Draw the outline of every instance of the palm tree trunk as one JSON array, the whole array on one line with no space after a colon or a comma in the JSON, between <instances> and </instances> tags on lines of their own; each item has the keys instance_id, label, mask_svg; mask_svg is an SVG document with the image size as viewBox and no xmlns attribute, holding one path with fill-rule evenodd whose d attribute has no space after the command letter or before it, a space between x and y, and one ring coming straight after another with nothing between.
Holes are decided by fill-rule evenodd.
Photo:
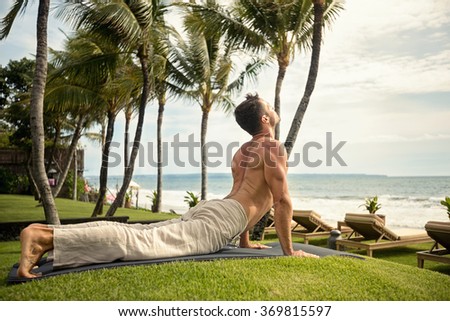
<instances>
[{"instance_id":1,"label":"palm tree trunk","mask_svg":"<svg viewBox=\"0 0 450 321\"><path fill-rule=\"evenodd\" d=\"M281 116L281 90L287 68L287 63L285 63L285 59L279 56L278 61L278 66L279 66L277 78L276 82L275 95L274 107L275 111L278 115L279 116ZM276 126L275 131L275 139L279 140L280 134L280 127L279 122Z\"/></svg>"},{"instance_id":2,"label":"palm tree trunk","mask_svg":"<svg viewBox=\"0 0 450 321\"><path fill-rule=\"evenodd\" d=\"M50 0L40 0L39 4L37 22L37 37L36 60L36 67L31 94L30 113L30 119L32 143L33 176L35 180L41 196L47 223L52 224L60 224L58 213L52 194L47 175L45 171L45 153L43 116L44 96L47 73L47 31L49 8Z\"/></svg>"},{"instance_id":3,"label":"palm tree trunk","mask_svg":"<svg viewBox=\"0 0 450 321\"><path fill-rule=\"evenodd\" d=\"M131 119L131 112L128 111L128 109L125 109L125 123L124 152L124 177L126 174L126 170L129 164L129 130ZM125 205L125 198L124 200L120 206L120 207L124 207Z\"/></svg>"},{"instance_id":4,"label":"palm tree trunk","mask_svg":"<svg viewBox=\"0 0 450 321\"><path fill-rule=\"evenodd\" d=\"M77 148L75 148L74 153L74 158L73 156L74 162L74 167L73 184L73 193L72 198L75 202L77 199L77 187L78 169L78 157Z\"/></svg>"},{"instance_id":5,"label":"palm tree trunk","mask_svg":"<svg viewBox=\"0 0 450 321\"><path fill-rule=\"evenodd\" d=\"M105 138L105 142L103 146L102 161L100 172L99 183L99 193L97 201L93 211L91 217L95 217L103 213L103 203L106 193L107 188L108 168L108 162L110 145L114 134L114 126L116 115L114 112L108 111L107 119L107 125Z\"/></svg>"},{"instance_id":6,"label":"palm tree trunk","mask_svg":"<svg viewBox=\"0 0 450 321\"><path fill-rule=\"evenodd\" d=\"M52 163L51 160L53 160L55 153L56 149L60 134L61 134L61 126L58 125L55 129L55 136L53 140L52 145L50 152L48 156L48 160L46 168L46 172L48 172Z\"/></svg>"},{"instance_id":7,"label":"palm tree trunk","mask_svg":"<svg viewBox=\"0 0 450 321\"><path fill-rule=\"evenodd\" d=\"M107 123L106 125L105 120L102 120L101 123L101 145L102 147L105 146L106 140L106 133Z\"/></svg>"},{"instance_id":8,"label":"palm tree trunk","mask_svg":"<svg viewBox=\"0 0 450 321\"><path fill-rule=\"evenodd\" d=\"M28 178L32 185L31 187L35 200L39 200L41 199L37 185L35 180L33 176L32 169L32 160L31 151L29 151L27 156L28 160L27 158L26 170Z\"/></svg>"},{"instance_id":9,"label":"palm tree trunk","mask_svg":"<svg viewBox=\"0 0 450 321\"><path fill-rule=\"evenodd\" d=\"M52 195L56 198L59 194L66 179L73 159L73 156L77 147L78 142L81 136L83 117L81 116L79 116L75 130L73 134L71 144L68 150L67 160L62 173L60 175L59 180L55 189ZM76 173L73 174L76 175Z\"/></svg>"},{"instance_id":10,"label":"palm tree trunk","mask_svg":"<svg viewBox=\"0 0 450 321\"><path fill-rule=\"evenodd\" d=\"M207 194L207 170L206 166L207 162L206 155L206 140L207 126L209 114L209 110L207 108L203 109L201 125L201 200L206 200Z\"/></svg>"},{"instance_id":11,"label":"palm tree trunk","mask_svg":"<svg viewBox=\"0 0 450 321\"><path fill-rule=\"evenodd\" d=\"M309 103L310 98L314 89L317 77L319 65L320 53L322 37L323 9L323 0L314 0L314 20L311 61L310 66L309 73L303 97L298 107L285 142L288 158L293 148L305 113Z\"/></svg>"},{"instance_id":12,"label":"palm tree trunk","mask_svg":"<svg viewBox=\"0 0 450 321\"><path fill-rule=\"evenodd\" d=\"M165 103L165 97L160 97L159 101L159 105L157 123L157 188L155 206L152 210L154 212L158 212L161 210L162 196L162 173L163 161L162 157L163 153L162 134L162 126L163 118Z\"/></svg>"},{"instance_id":13,"label":"palm tree trunk","mask_svg":"<svg viewBox=\"0 0 450 321\"><path fill-rule=\"evenodd\" d=\"M125 170L129 163L129 130L131 119L131 113L129 113L126 109L125 111L125 125L124 144L124 173L125 175Z\"/></svg>"},{"instance_id":14,"label":"palm tree trunk","mask_svg":"<svg viewBox=\"0 0 450 321\"><path fill-rule=\"evenodd\" d=\"M139 50L138 56L141 64L141 69L143 76L143 86L138 116L138 121L135 133L134 141L130 157L129 163L126 169L122 185L114 201L111 205L106 215L107 216L113 216L120 204L122 204L124 197L129 185L133 175L134 167L135 160L138 152L142 134L142 129L144 121L145 111L149 95L150 89L149 77L148 68L148 58L147 49L143 44Z\"/></svg>"}]
</instances>

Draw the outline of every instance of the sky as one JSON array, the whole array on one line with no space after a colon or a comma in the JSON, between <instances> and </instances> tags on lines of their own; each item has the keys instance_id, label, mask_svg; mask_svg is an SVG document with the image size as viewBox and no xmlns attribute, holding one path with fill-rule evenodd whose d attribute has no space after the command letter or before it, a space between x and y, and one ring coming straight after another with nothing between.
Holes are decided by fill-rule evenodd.
<instances>
[{"instance_id":1,"label":"sky","mask_svg":"<svg viewBox=\"0 0 450 321\"><path fill-rule=\"evenodd\" d=\"M344 8L330 29L325 30L317 82L290 159L290 173L372 174L395 176L450 176L450 7L447 0L401 0L395 1L345 0ZM168 100L163 125L163 139L169 149L164 174L199 173L201 112L199 106L182 101ZM237 146L251 138L235 122L233 116L213 108L209 118L207 138L209 145L209 172L228 172L232 153L237 150ZM281 95L281 141L285 139L296 109L302 97L309 67L310 52L297 54L287 71ZM11 60L18 60L25 56L31 58L35 50L35 28L37 0L17 22L7 40L0 41L0 64L4 66ZM157 105L153 102L148 104L142 142L142 150L136 163L135 174L156 174L155 160ZM235 99L236 104L242 101L247 92L256 92L273 105L277 66L272 64L262 72L257 83L248 85ZM121 158L124 122L121 114L117 121L111 159L110 175L119 175L123 172ZM85 175L94 176L99 174L101 158L100 146L82 138L81 145L85 150ZM64 34L61 30L71 30L68 26L51 18L49 26L49 46L55 49L62 49ZM13 0L0 2L0 17L5 16Z\"/></svg>"}]
</instances>

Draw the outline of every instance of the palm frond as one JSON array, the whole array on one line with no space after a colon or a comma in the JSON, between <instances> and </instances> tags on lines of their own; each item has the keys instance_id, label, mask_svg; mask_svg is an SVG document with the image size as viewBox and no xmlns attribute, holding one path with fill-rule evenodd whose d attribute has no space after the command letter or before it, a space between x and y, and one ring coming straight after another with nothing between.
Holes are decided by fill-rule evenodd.
<instances>
[{"instance_id":1,"label":"palm frond","mask_svg":"<svg viewBox=\"0 0 450 321\"><path fill-rule=\"evenodd\" d=\"M98 92L87 88L71 84L60 84L62 85L47 88L45 99L45 104L50 110L57 111L71 110L75 113L82 113L84 114L92 110L92 106L96 106L97 110L101 106L106 104L106 102Z\"/></svg>"},{"instance_id":2,"label":"palm frond","mask_svg":"<svg viewBox=\"0 0 450 321\"><path fill-rule=\"evenodd\" d=\"M331 27L331 25L336 19L340 11L341 11L345 9L342 0L327 0L325 4L324 17L324 22L326 26Z\"/></svg>"},{"instance_id":3,"label":"palm frond","mask_svg":"<svg viewBox=\"0 0 450 321\"><path fill-rule=\"evenodd\" d=\"M217 107L221 108L227 115L231 115L234 110L235 106L235 104L230 95L225 95L221 97L222 98L218 101L218 105Z\"/></svg>"},{"instance_id":4,"label":"palm frond","mask_svg":"<svg viewBox=\"0 0 450 321\"><path fill-rule=\"evenodd\" d=\"M314 19L313 7L312 5L304 9L307 10L307 14L305 10L304 16L309 18L304 21L304 25L301 33L299 33L297 41L297 46L300 51L307 51L311 49L312 45L312 39ZM344 7L341 1L333 0L326 0L323 18L324 26L325 27L331 28L332 24L336 19L340 11L344 10Z\"/></svg>"},{"instance_id":5,"label":"palm frond","mask_svg":"<svg viewBox=\"0 0 450 321\"><path fill-rule=\"evenodd\" d=\"M11 6L10 10L6 16L0 21L0 40L7 38L13 25L17 15L20 15L24 13L28 5L28 0L16 0L14 4Z\"/></svg>"},{"instance_id":6,"label":"palm frond","mask_svg":"<svg viewBox=\"0 0 450 321\"><path fill-rule=\"evenodd\" d=\"M189 3L177 4L182 7L187 8L199 17L199 19L189 21L189 26L193 31L205 33L208 38L212 35L221 34L225 36L227 42L235 46L239 46L245 49L255 52L259 52L265 49L266 43L266 38L262 34L257 32L251 28L241 19L239 15L235 14L235 9L228 11L225 7L218 5L202 5Z\"/></svg>"},{"instance_id":7,"label":"palm frond","mask_svg":"<svg viewBox=\"0 0 450 321\"><path fill-rule=\"evenodd\" d=\"M146 1L93 1L87 2L66 0L64 4L57 7L56 16L69 23L76 29L82 28L93 34L99 35L103 38L108 39L112 42L118 44L119 47L126 51L137 48L148 38L143 35L147 35L153 22L153 15L152 4Z\"/></svg>"},{"instance_id":8,"label":"palm frond","mask_svg":"<svg viewBox=\"0 0 450 321\"><path fill-rule=\"evenodd\" d=\"M56 68L49 77L50 83L55 78L78 78L88 85L93 86L104 83L113 75L119 63L121 57L116 46L111 44L107 41L96 38L84 32L77 32L74 37L67 39L65 43L65 50L56 52L51 50L51 62Z\"/></svg>"},{"instance_id":9,"label":"palm frond","mask_svg":"<svg viewBox=\"0 0 450 321\"><path fill-rule=\"evenodd\" d=\"M88 132L83 135L88 138L91 141L100 142L101 144L102 139L102 135L98 133L90 132Z\"/></svg>"},{"instance_id":10,"label":"palm frond","mask_svg":"<svg viewBox=\"0 0 450 321\"><path fill-rule=\"evenodd\" d=\"M243 87L245 82L249 81L249 82L253 83L257 81L257 77L263 68L267 66L268 62L268 59L258 58L253 58L252 61L247 64L244 69L235 80L228 85L227 91L233 94L241 91Z\"/></svg>"}]
</instances>

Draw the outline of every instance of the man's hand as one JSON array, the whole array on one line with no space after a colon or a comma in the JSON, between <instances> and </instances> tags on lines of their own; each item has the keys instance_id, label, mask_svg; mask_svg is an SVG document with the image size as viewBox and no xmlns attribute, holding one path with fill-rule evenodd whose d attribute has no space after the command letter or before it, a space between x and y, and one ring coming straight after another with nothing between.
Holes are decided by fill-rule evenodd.
<instances>
[{"instance_id":1,"label":"man's hand","mask_svg":"<svg viewBox=\"0 0 450 321\"><path fill-rule=\"evenodd\" d=\"M270 248L272 247L263 244L255 243L251 243L249 239L249 231L247 230L240 235L240 239L239 246L241 248L246 248L261 249L265 249Z\"/></svg>"},{"instance_id":2,"label":"man's hand","mask_svg":"<svg viewBox=\"0 0 450 321\"><path fill-rule=\"evenodd\" d=\"M319 256L299 250L300 251L294 251L292 255L292 256L301 257L320 258L319 257Z\"/></svg>"},{"instance_id":3,"label":"man's hand","mask_svg":"<svg viewBox=\"0 0 450 321\"><path fill-rule=\"evenodd\" d=\"M240 246L245 248L260 249L265 249L270 248L272 247L263 244L257 243L249 243L244 246Z\"/></svg>"}]
</instances>

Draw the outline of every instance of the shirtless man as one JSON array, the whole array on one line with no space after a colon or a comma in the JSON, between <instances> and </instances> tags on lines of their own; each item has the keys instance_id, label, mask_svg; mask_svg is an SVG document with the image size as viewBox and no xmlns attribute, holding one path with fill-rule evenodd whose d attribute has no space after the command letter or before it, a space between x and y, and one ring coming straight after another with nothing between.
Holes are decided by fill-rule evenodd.
<instances>
[{"instance_id":1,"label":"shirtless man","mask_svg":"<svg viewBox=\"0 0 450 321\"><path fill-rule=\"evenodd\" d=\"M317 256L293 249L290 230L292 215L292 206L287 183L287 158L283 145L274 139L274 129L280 118L270 105L256 95L247 95L247 99L236 108L235 115L237 123L253 137L250 141L242 145L233 158L232 165L233 184L231 192L222 200L203 201L180 218L150 225L126 224L105 221L65 226L51 226L39 224L32 224L21 232L21 255L18 276L30 278L37 276L31 270L45 253L53 250L51 256L56 267L73 266L118 260L134 260L211 253L220 249L235 237L240 235L240 248L266 248L265 245L249 243L249 231L272 206L275 211L274 216L276 230L283 253L288 256L313 257Z\"/></svg>"}]
</instances>

